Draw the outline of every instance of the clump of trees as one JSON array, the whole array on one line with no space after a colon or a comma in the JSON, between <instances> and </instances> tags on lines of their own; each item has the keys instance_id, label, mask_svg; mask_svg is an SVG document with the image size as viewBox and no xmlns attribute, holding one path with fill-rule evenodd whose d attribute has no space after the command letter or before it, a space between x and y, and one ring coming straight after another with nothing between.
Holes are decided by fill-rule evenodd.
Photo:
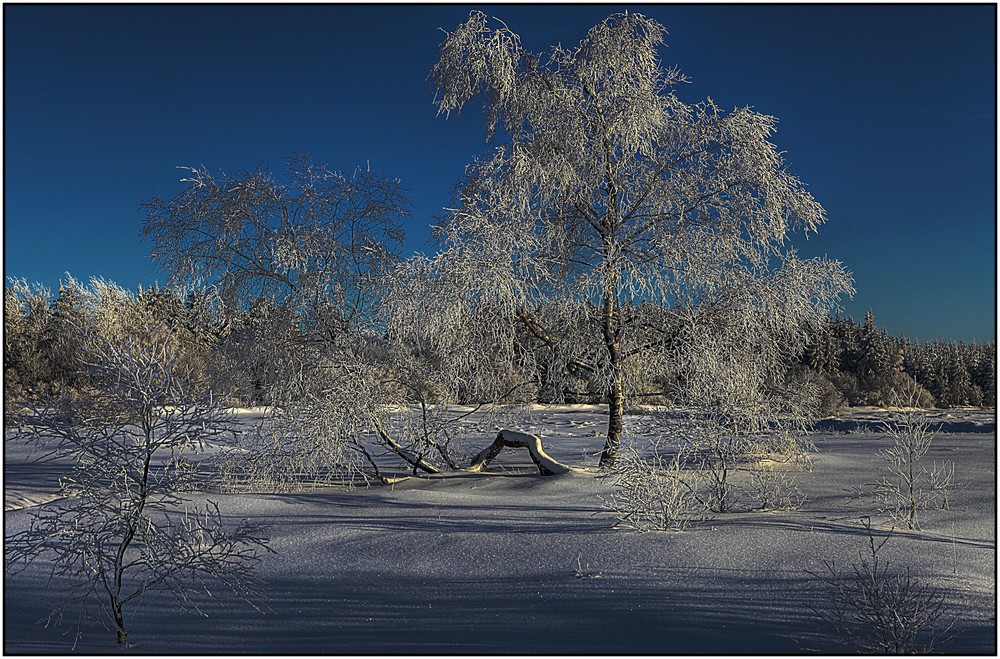
<instances>
[{"instance_id":1,"label":"clump of trees","mask_svg":"<svg viewBox=\"0 0 1000 659\"><path fill-rule=\"evenodd\" d=\"M815 390L822 415L839 415L854 405L890 405L902 395L917 407L996 406L996 344L936 341L918 344L878 329L870 312L864 325L834 314L802 327L808 341L804 350L782 374L783 380ZM115 304L142 308L169 327L185 362L191 366L198 387L209 388L232 404L242 406L268 405L277 400L278 387L290 379L284 365L295 362L306 339L293 311L273 302L258 299L237 310L225 309L215 287L158 287L141 288ZM410 345L393 356L394 381L408 402L474 404L509 391L508 402L600 402L603 395L588 378L586 370L571 361L568 365L526 329L520 328L510 348L520 361L504 359L505 374L492 390L454 363L461 348L442 344L446 337L419 336L427 320L396 314L390 316L399 340ZM88 287L118 287L101 279L85 284L67 274L55 294L41 285L11 278L5 285L4 377L5 409L16 399L87 387L88 371L77 366L81 352L76 330L92 322L82 301ZM641 403L677 403L678 370L663 360L653 369L628 366L624 371L629 399ZM647 304L630 309L630 317L640 317L662 332L680 336L679 319ZM392 295L422 295L421 291L398 284ZM397 275L420 265L410 259L398 266ZM543 305L538 312L547 317L556 313ZM446 365L452 369L447 378L441 375ZM453 283L456 297L464 289ZM500 359L494 359L492 369L500 368ZM561 378L551 373L563 366Z\"/></svg>"},{"instance_id":2,"label":"clump of trees","mask_svg":"<svg viewBox=\"0 0 1000 659\"><path fill-rule=\"evenodd\" d=\"M86 284L67 274L55 295L43 286L20 280L9 280L4 287L4 372L5 414L17 401L36 400L44 396L86 391L92 386L92 372L80 365L85 353L84 337L95 334L117 339L139 322L155 323L167 329L172 347L191 371L191 384L201 392L222 389L216 384L219 369L218 350L228 331L208 290L195 291L185 294L177 289L141 288L134 295L111 282L96 277Z\"/></svg>"},{"instance_id":3,"label":"clump of trees","mask_svg":"<svg viewBox=\"0 0 1000 659\"><path fill-rule=\"evenodd\" d=\"M915 343L901 337L894 337L876 326L873 313L869 310L863 324L836 316L827 318L812 327L809 345L801 361L806 368L799 377L815 381L826 390L826 411L834 414L841 405L891 405L898 398L904 398L917 407L996 406L996 347L994 343L935 342Z\"/></svg>"}]
</instances>

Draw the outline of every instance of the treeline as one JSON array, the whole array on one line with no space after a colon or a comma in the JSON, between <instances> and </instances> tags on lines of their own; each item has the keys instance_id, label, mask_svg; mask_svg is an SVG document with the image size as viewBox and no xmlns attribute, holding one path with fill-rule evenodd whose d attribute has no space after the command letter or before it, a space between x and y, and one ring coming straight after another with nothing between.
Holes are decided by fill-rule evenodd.
<instances>
[{"instance_id":1,"label":"treeline","mask_svg":"<svg viewBox=\"0 0 1000 659\"><path fill-rule=\"evenodd\" d=\"M869 310L863 323L838 315L812 330L811 344L802 357L802 364L816 375L825 389L824 412L835 413L838 407L867 405L882 406L905 401L920 407L996 406L996 343L970 343L947 341L915 343L905 338L893 336L876 326L873 313Z\"/></svg>"},{"instance_id":2,"label":"treeline","mask_svg":"<svg viewBox=\"0 0 1000 659\"><path fill-rule=\"evenodd\" d=\"M207 389L212 385L219 342L226 332L204 294L192 293L184 297L171 290L141 289L135 295L112 283L97 278L88 286L69 276L54 295L44 287L21 280L7 282L4 291L4 398L28 396L56 395L85 389L89 383L88 363L92 361L84 337L92 334L112 339L132 329L162 327L171 334L171 342L181 347L185 366L195 374L194 380Z\"/></svg>"},{"instance_id":3,"label":"treeline","mask_svg":"<svg viewBox=\"0 0 1000 659\"><path fill-rule=\"evenodd\" d=\"M211 289L181 294L171 288L140 288L134 294L109 281L94 279L87 285L72 277L61 282L56 295L41 286L21 280L8 282L4 290L4 398L32 397L84 390L89 384L88 352L84 336L102 336L109 339L161 327L170 334L172 346L178 348L190 381L203 390L211 390L238 405L267 405L272 386L283 377L278 371L292 360L292 356L281 352L293 343L289 336L297 333L293 314L266 300L245 313L225 313L221 302Z\"/></svg>"},{"instance_id":4,"label":"treeline","mask_svg":"<svg viewBox=\"0 0 1000 659\"><path fill-rule=\"evenodd\" d=\"M87 386L87 354L79 336L89 333L112 335L127 327L153 324L167 328L198 385L223 395L234 405L268 405L280 388L284 396L307 354L302 354L306 332L293 312L269 301L261 301L240 313L223 313L222 303L209 289L181 294L171 289L141 288L134 294L101 279L85 285L71 277L61 283L57 294L23 280L7 282L4 292L4 388L6 399L79 390ZM916 344L878 328L870 311L862 324L839 315L811 328L809 347L789 372L789 382L810 382L821 391L821 414L838 414L849 406L893 404L904 400L921 407L996 406L996 351L994 343L934 342ZM651 381L647 379L633 395L648 402L671 401L668 373ZM586 392L550 391L541 376L532 395L542 401L592 402ZM436 402L433 393L421 392L421 401ZM384 364L387 374L395 365Z\"/></svg>"}]
</instances>

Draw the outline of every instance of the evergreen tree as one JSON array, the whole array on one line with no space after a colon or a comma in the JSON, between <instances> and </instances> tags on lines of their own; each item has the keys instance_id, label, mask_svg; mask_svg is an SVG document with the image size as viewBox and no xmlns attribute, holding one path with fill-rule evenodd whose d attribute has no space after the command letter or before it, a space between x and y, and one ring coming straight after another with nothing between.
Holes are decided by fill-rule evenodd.
<instances>
[{"instance_id":1,"label":"evergreen tree","mask_svg":"<svg viewBox=\"0 0 1000 659\"><path fill-rule=\"evenodd\" d=\"M897 364L895 351L887 335L876 327L872 311L868 310L864 323L859 334L859 343L855 363L855 370L860 387L864 393L867 404L878 405L887 403L893 387L893 376L897 365L901 367L901 361Z\"/></svg>"},{"instance_id":2,"label":"evergreen tree","mask_svg":"<svg viewBox=\"0 0 1000 659\"><path fill-rule=\"evenodd\" d=\"M931 346L933 369L930 389L939 407L949 407L963 405L981 405L982 397L981 392L974 387L962 356L963 348L958 344L951 342L935 342Z\"/></svg>"},{"instance_id":3,"label":"evergreen tree","mask_svg":"<svg viewBox=\"0 0 1000 659\"><path fill-rule=\"evenodd\" d=\"M979 387L982 394L982 406L996 406L996 354L995 345L989 344L977 347L979 348L974 367L971 374L975 385Z\"/></svg>"},{"instance_id":4,"label":"evergreen tree","mask_svg":"<svg viewBox=\"0 0 1000 659\"><path fill-rule=\"evenodd\" d=\"M808 346L803 356L802 363L817 372L825 374L830 374L838 370L838 348L835 336L835 325L838 320L828 317L818 323L814 323L810 329L812 337Z\"/></svg>"},{"instance_id":5,"label":"evergreen tree","mask_svg":"<svg viewBox=\"0 0 1000 659\"><path fill-rule=\"evenodd\" d=\"M140 285L136 298L137 302L144 307L150 318L165 327L171 328L175 331L181 325L183 308L179 295L173 289L160 289L157 284L154 288L143 289Z\"/></svg>"}]
</instances>

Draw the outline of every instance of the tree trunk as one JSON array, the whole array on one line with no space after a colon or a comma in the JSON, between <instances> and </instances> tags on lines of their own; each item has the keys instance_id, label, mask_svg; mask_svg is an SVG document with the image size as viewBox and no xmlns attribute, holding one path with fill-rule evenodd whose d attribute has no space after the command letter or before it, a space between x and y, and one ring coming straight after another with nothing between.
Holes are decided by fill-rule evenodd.
<instances>
[{"instance_id":1,"label":"tree trunk","mask_svg":"<svg viewBox=\"0 0 1000 659\"><path fill-rule=\"evenodd\" d=\"M624 407L624 398L620 372L615 374L615 381L608 393L609 416L606 442L599 463L599 467L609 467L616 461L623 431Z\"/></svg>"},{"instance_id":2,"label":"tree trunk","mask_svg":"<svg viewBox=\"0 0 1000 659\"><path fill-rule=\"evenodd\" d=\"M393 438L377 416L373 413L370 417L374 428L382 440L384 445L415 468L433 474L440 473L440 469L428 462L421 456L416 455L406 450Z\"/></svg>"},{"instance_id":3,"label":"tree trunk","mask_svg":"<svg viewBox=\"0 0 1000 659\"><path fill-rule=\"evenodd\" d=\"M603 468L612 466L616 460L622 436L624 411L624 398L622 364L622 354L620 348L618 332L615 322L615 308L617 281L616 276L606 285L602 311L602 332L612 374L612 381L607 394L609 414L606 442L598 465Z\"/></svg>"},{"instance_id":4,"label":"tree trunk","mask_svg":"<svg viewBox=\"0 0 1000 659\"><path fill-rule=\"evenodd\" d=\"M127 646L127 633L124 626L123 614L121 605L116 597L112 597L112 610L114 617L117 635L117 644L123 647Z\"/></svg>"}]
</instances>

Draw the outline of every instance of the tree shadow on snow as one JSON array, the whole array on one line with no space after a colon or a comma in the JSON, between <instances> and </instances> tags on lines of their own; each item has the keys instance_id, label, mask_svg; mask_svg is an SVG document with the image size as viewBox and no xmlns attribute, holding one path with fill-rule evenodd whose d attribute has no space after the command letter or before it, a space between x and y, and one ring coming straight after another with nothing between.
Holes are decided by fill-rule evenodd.
<instances>
[{"instance_id":1,"label":"tree shadow on snow","mask_svg":"<svg viewBox=\"0 0 1000 659\"><path fill-rule=\"evenodd\" d=\"M204 606L205 618L177 612L162 593L150 594L133 617L131 634L139 653L370 654L727 654L841 652L845 649L819 625L811 608L824 606L816 581L800 576L735 575L679 567L640 577L606 572L601 578L579 578L568 572L527 572L509 576L428 578L332 570L324 579L276 578L269 580L269 612L259 613L233 602L211 601ZM30 624L53 593L43 597L18 580L7 586L5 652L67 653L73 639ZM956 639L942 649L954 653L989 653L996 627L978 622L964 624L960 619L954 629ZM114 635L90 624L76 652L107 652L114 649Z\"/></svg>"}]
</instances>

